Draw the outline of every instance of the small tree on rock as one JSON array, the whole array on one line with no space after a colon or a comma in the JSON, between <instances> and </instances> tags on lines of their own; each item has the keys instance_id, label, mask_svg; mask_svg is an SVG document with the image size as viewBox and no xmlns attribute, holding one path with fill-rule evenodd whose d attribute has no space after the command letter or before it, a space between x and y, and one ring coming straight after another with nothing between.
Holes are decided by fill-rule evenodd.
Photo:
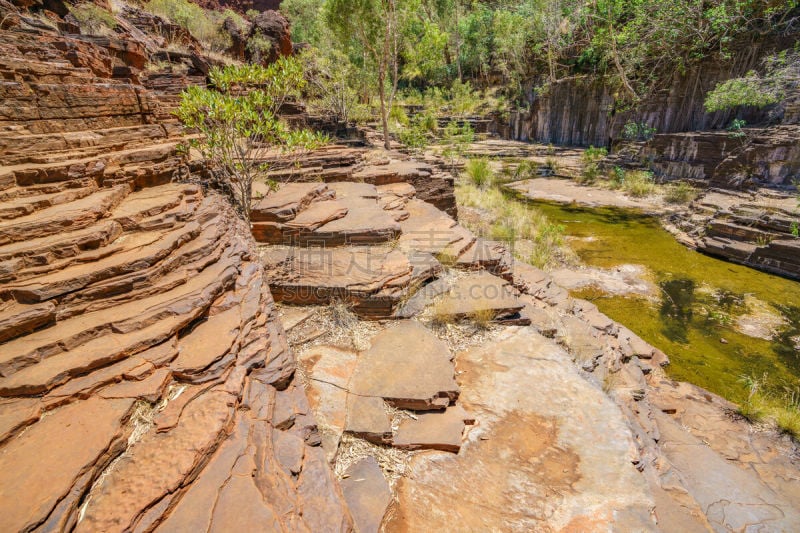
<instances>
[{"instance_id":1,"label":"small tree on rock","mask_svg":"<svg viewBox=\"0 0 800 533\"><path fill-rule=\"evenodd\" d=\"M268 180L269 158L281 154L288 158L298 158L309 150L319 147L327 141L323 135L306 130L291 129L278 115L278 111L288 98L298 96L305 83L301 64L294 58L282 58L267 67L255 65L216 67L210 71L211 88L191 86L182 93L181 102L176 114L186 128L197 131L199 135L189 141L189 146L200 154L211 176L212 184L229 194L243 217L249 222L252 203L252 188L255 181L262 177L273 189L275 184Z\"/></svg>"}]
</instances>

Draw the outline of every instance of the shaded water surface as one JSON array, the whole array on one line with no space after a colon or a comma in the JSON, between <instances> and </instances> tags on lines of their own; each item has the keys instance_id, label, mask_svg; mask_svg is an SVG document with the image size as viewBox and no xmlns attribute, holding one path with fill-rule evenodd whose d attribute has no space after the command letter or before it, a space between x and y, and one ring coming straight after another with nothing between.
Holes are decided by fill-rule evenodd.
<instances>
[{"instance_id":1,"label":"shaded water surface","mask_svg":"<svg viewBox=\"0 0 800 533\"><path fill-rule=\"evenodd\" d=\"M777 396L800 386L800 354L796 346L800 340L800 283L713 258L685 248L662 228L657 219L632 211L601 208L583 208L534 202L552 221L563 225L571 246L586 264L606 268L624 264L639 264L648 268L661 293L655 300L606 296L590 290L576 294L591 300L607 315L626 326L669 355L672 363L667 371L673 378L692 382L734 401L742 401L748 392L743 377L765 378L771 393ZM774 327L776 333L771 340L751 337L737 331L736 324L742 315L780 316L784 322Z\"/></svg>"}]
</instances>

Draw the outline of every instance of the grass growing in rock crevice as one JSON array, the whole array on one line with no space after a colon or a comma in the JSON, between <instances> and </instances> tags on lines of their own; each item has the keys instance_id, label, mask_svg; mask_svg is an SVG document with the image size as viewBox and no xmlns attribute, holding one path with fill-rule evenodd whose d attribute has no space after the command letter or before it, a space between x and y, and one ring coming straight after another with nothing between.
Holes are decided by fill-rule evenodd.
<instances>
[{"instance_id":1,"label":"grass growing in rock crevice","mask_svg":"<svg viewBox=\"0 0 800 533\"><path fill-rule=\"evenodd\" d=\"M562 264L571 258L571 253L564 244L564 227L551 222L537 209L515 199L512 194L501 190L500 183L493 174L486 160L469 160L465 168L465 178L460 181L456 188L456 196L458 205L475 209L478 213L474 216L463 216L460 222L481 237L506 243L516 259L527 262L539 268L544 268Z\"/></svg>"},{"instance_id":2,"label":"grass growing in rock crevice","mask_svg":"<svg viewBox=\"0 0 800 533\"><path fill-rule=\"evenodd\" d=\"M786 389L783 395L779 396L765 392L766 374L761 378L755 378L751 376L743 376L741 380L749 389L748 397L739 405L736 413L753 423L762 423L775 426L779 431L791 435L795 440L800 440L800 389Z\"/></svg>"}]
</instances>

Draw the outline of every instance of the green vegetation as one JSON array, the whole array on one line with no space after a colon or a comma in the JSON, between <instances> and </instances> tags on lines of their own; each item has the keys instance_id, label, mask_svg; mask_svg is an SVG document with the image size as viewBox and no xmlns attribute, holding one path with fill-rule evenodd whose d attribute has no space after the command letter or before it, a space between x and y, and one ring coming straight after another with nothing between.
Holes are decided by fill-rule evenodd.
<instances>
[{"instance_id":1,"label":"green vegetation","mask_svg":"<svg viewBox=\"0 0 800 533\"><path fill-rule=\"evenodd\" d=\"M577 296L591 299L604 314L630 328L645 340L668 354L672 363L666 369L673 379L691 382L722 396L748 409L759 410L788 427L798 411L791 408L791 391L800 388L800 368L795 347L800 337L800 308L785 303L800 301L800 286L796 282L709 257L686 248L660 227L659 220L635 212L617 209L593 209L537 203L536 208L555 224L563 225L571 247L585 264L601 268L613 268L623 264L639 264L647 267L660 293L658 301L580 291ZM750 337L737 330L741 315L758 312L758 301L767 312L783 316L784 322L771 340ZM749 386L742 381L742 375L759 377L759 395L748 405Z\"/></svg>"},{"instance_id":2,"label":"green vegetation","mask_svg":"<svg viewBox=\"0 0 800 533\"><path fill-rule=\"evenodd\" d=\"M443 147L442 154L449 161L451 172L455 174L455 169L456 161L465 153L469 146L474 140L474 132L469 124L465 121L460 127L456 121L450 121L444 129L441 135L440 144Z\"/></svg>"},{"instance_id":3,"label":"green vegetation","mask_svg":"<svg viewBox=\"0 0 800 533\"><path fill-rule=\"evenodd\" d=\"M543 268L559 264L568 253L564 246L564 227L549 221L547 217L535 208L515 200L511 195L501 190L497 181L487 178L493 185L486 185L486 181L477 180L484 186L477 185L474 178L467 171L468 179L460 181L456 189L456 196L459 205L476 209L480 214L480 218L474 220L468 216L461 222L474 232L483 237L506 243L517 259L531 264L539 268ZM479 168L483 168L483 163L475 163ZM476 162L481 160L473 159L469 162Z\"/></svg>"},{"instance_id":4,"label":"green vegetation","mask_svg":"<svg viewBox=\"0 0 800 533\"><path fill-rule=\"evenodd\" d=\"M348 63L362 74L351 85L367 104L377 94L387 114L395 96L409 100L416 94L425 94L425 101L435 100L434 88L460 95L463 88L482 89L500 85L505 93L497 102L522 101L527 91L546 91L549 84L570 76L589 74L603 77L617 97L617 109L624 109L657 90L667 88L673 79L704 58L713 56L729 60L735 41L767 31L780 32L795 25L798 0L767 2L760 0L721 0L711 3L698 0L667 1L663 0L598 0L590 3L576 0L504 0L497 2L477 2L470 0L285 0L280 7L292 22L294 40L309 42L320 56L333 51L344 54ZM786 54L764 67L758 86L792 62ZM632 123L627 134L645 140L654 133L644 124ZM762 100L776 95L775 91L752 93L749 83L729 88ZM474 102L452 106L455 114L474 106ZM715 99L713 106L723 105L726 99Z\"/></svg>"},{"instance_id":5,"label":"green vegetation","mask_svg":"<svg viewBox=\"0 0 800 533\"><path fill-rule=\"evenodd\" d=\"M251 62L258 64L270 56L272 49L272 42L262 34L260 30L256 30L253 35L251 35L246 44L246 49L250 52Z\"/></svg>"},{"instance_id":6,"label":"green vegetation","mask_svg":"<svg viewBox=\"0 0 800 533\"><path fill-rule=\"evenodd\" d=\"M582 183L589 184L594 183L601 173L599 165L600 161L607 155L607 150L604 148L596 148L591 146L583 152L582 156L583 168L578 181Z\"/></svg>"},{"instance_id":7,"label":"green vegetation","mask_svg":"<svg viewBox=\"0 0 800 533\"><path fill-rule=\"evenodd\" d=\"M764 390L765 383L769 381L766 372L760 379L752 376L741 376L740 382L747 387L748 395L738 406L737 413L752 422L767 423L772 423L781 431L792 436L796 439L800 439L800 388L792 388L788 387L780 394L772 393Z\"/></svg>"},{"instance_id":8,"label":"green vegetation","mask_svg":"<svg viewBox=\"0 0 800 533\"><path fill-rule=\"evenodd\" d=\"M742 119L733 119L731 123L727 128L727 131L729 131L729 137L734 138L741 138L746 136L746 133L741 129L746 125L746 121Z\"/></svg>"},{"instance_id":9,"label":"green vegetation","mask_svg":"<svg viewBox=\"0 0 800 533\"><path fill-rule=\"evenodd\" d=\"M648 141L654 136L657 130L645 123L628 122L624 125L622 133L624 139L636 141Z\"/></svg>"},{"instance_id":10,"label":"green vegetation","mask_svg":"<svg viewBox=\"0 0 800 533\"><path fill-rule=\"evenodd\" d=\"M116 28L117 22L112 13L92 3L75 4L69 7L71 15L75 18L82 32L91 35L98 35Z\"/></svg>"},{"instance_id":11,"label":"green vegetation","mask_svg":"<svg viewBox=\"0 0 800 533\"><path fill-rule=\"evenodd\" d=\"M144 5L147 11L165 18L187 30L190 34L212 50L218 52L224 51L231 45L230 36L222 30L222 24L226 18L233 18L241 27L243 20L241 16L229 9L222 11L206 10L188 0L151 0ZM170 39L175 36L165 35L165 38Z\"/></svg>"},{"instance_id":12,"label":"green vegetation","mask_svg":"<svg viewBox=\"0 0 800 533\"><path fill-rule=\"evenodd\" d=\"M666 187L664 196L665 202L676 204L686 204L691 202L697 197L698 191L688 183L684 182L678 182L680 183L671 184Z\"/></svg>"},{"instance_id":13,"label":"green vegetation","mask_svg":"<svg viewBox=\"0 0 800 533\"><path fill-rule=\"evenodd\" d=\"M305 150L316 148L325 142L325 137L306 130L292 130L278 118L277 111L289 97L298 95L305 85L301 63L293 58L282 58L267 67L256 65L215 67L208 74L214 89L190 85L182 94L181 102L176 114L186 127L200 132L201 136L190 141L190 146L199 152L212 176L211 184L220 188L231 196L241 215L249 221L253 184L257 178L266 179L268 168L263 162L269 151L282 150L290 156L298 156Z\"/></svg>"},{"instance_id":14,"label":"green vegetation","mask_svg":"<svg viewBox=\"0 0 800 533\"><path fill-rule=\"evenodd\" d=\"M800 51L797 47L793 50L784 50L775 55L769 56L763 61L762 75L755 71L749 71L744 77L732 79L718 84L707 96L704 105L708 112L730 109L738 106L763 107L777 103L784 97L787 90L797 87L800 76Z\"/></svg>"},{"instance_id":15,"label":"green vegetation","mask_svg":"<svg viewBox=\"0 0 800 533\"><path fill-rule=\"evenodd\" d=\"M656 190L656 185L654 181L652 173L647 171L631 171L626 172L622 187L629 195L636 197L645 197L653 194Z\"/></svg>"},{"instance_id":16,"label":"green vegetation","mask_svg":"<svg viewBox=\"0 0 800 533\"><path fill-rule=\"evenodd\" d=\"M493 185L494 181L494 175L487 158L472 158L467 161L465 165L465 174L473 185L480 189L485 189Z\"/></svg>"}]
</instances>

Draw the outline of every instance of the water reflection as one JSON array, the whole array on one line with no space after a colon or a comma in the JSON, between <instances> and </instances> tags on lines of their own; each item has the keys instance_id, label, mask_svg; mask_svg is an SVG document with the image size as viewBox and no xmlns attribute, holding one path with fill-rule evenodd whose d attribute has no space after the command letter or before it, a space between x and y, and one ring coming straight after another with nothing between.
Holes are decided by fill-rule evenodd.
<instances>
[{"instance_id":1,"label":"water reflection","mask_svg":"<svg viewBox=\"0 0 800 533\"><path fill-rule=\"evenodd\" d=\"M688 332L693 315L693 305L695 301L695 282L687 278L682 278L663 281L659 283L662 293L661 305L659 310L663 323L663 334L672 341L684 344L688 342Z\"/></svg>"},{"instance_id":2,"label":"water reflection","mask_svg":"<svg viewBox=\"0 0 800 533\"><path fill-rule=\"evenodd\" d=\"M784 362L791 369L800 374L800 306L786 305L776 305L776 307L786 320L786 325L779 330L777 334L773 339L772 349Z\"/></svg>"}]
</instances>

